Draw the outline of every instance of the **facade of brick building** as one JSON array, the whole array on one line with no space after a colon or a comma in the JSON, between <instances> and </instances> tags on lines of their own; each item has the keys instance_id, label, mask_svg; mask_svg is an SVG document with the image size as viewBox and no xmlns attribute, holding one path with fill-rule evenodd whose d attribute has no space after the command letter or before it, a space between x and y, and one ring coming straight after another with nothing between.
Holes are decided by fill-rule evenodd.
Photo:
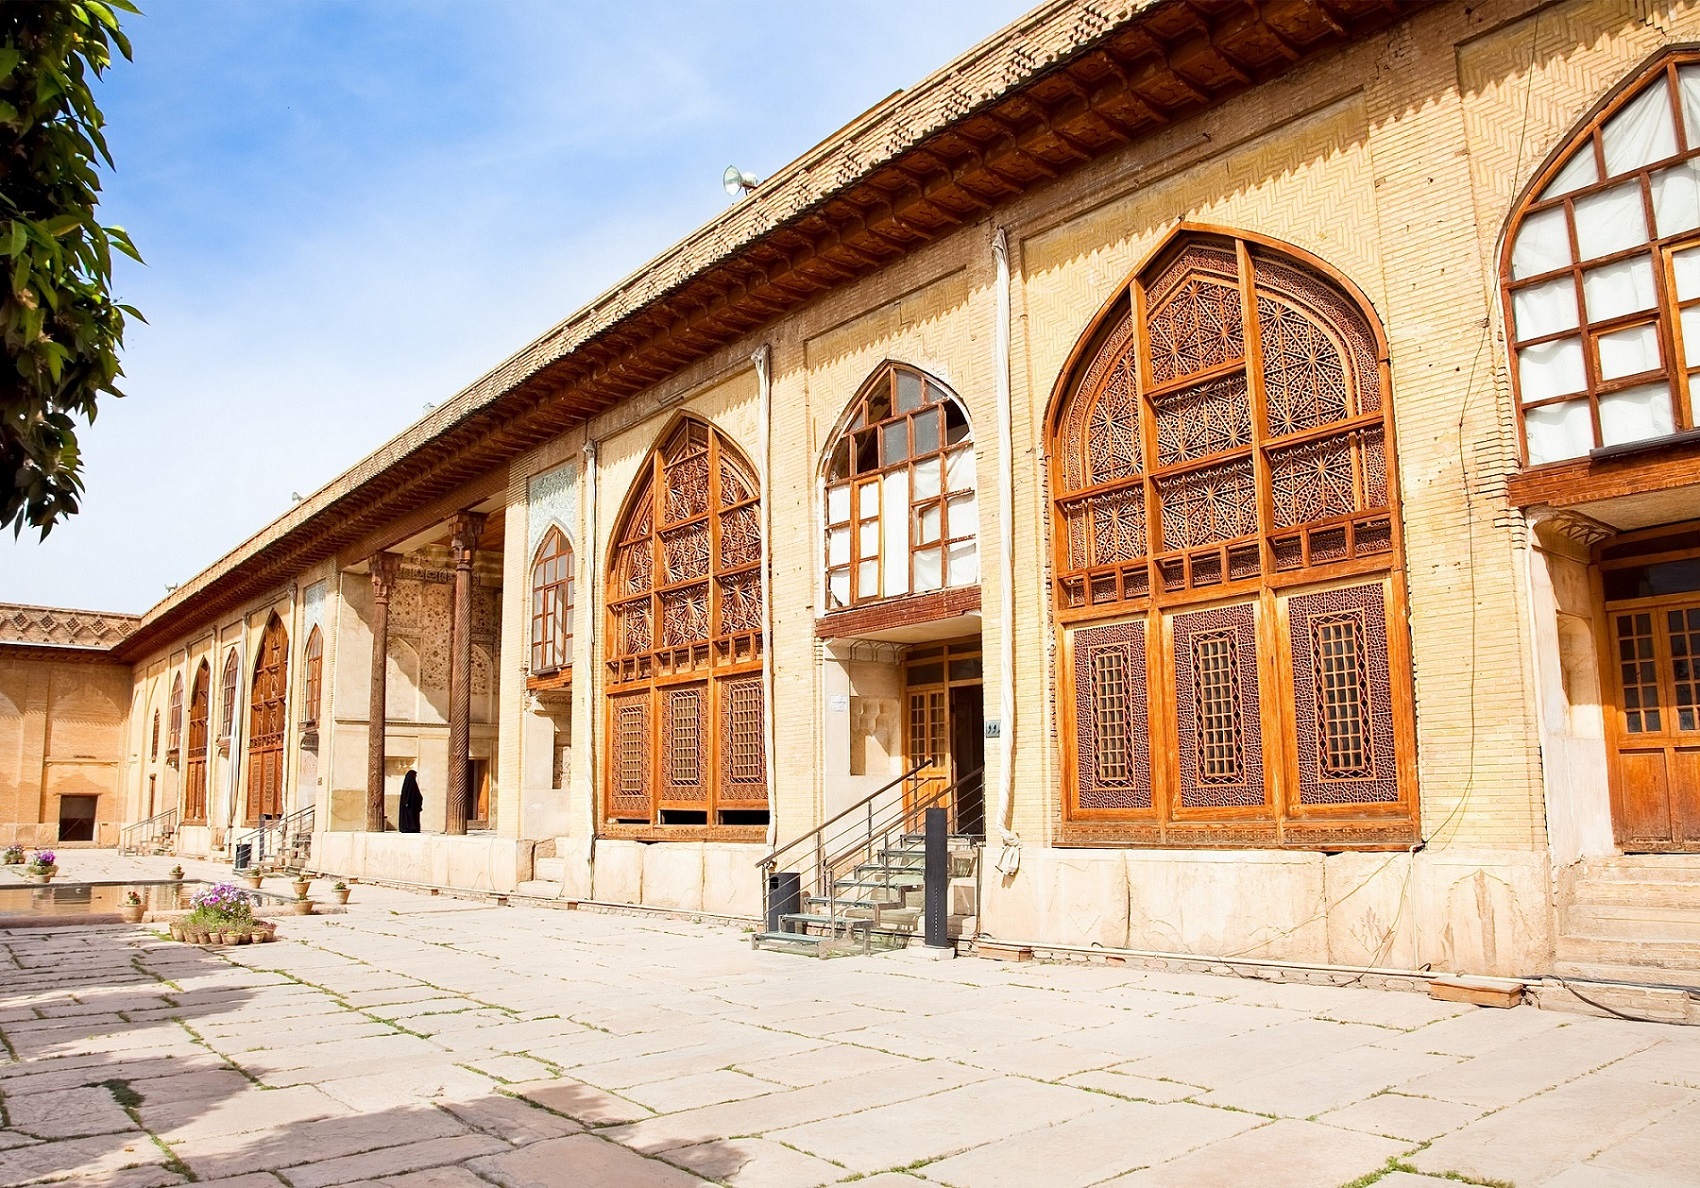
<instances>
[{"instance_id":1,"label":"facade of brick building","mask_svg":"<svg viewBox=\"0 0 1700 1188\"><path fill-rule=\"evenodd\" d=\"M174 593L109 655L134 672L120 785L126 823L167 815L181 852L222 853L263 819L312 809L312 864L343 875L740 915L761 910L760 857L905 777L946 787L983 848L967 930L1007 941L1387 967L1681 980L1698 969L1700 789L1685 648L1700 637L1700 598L1687 576L1700 500L1686 351L1689 153L1688 104L1700 111L1700 8L1629 0L1400 5L1311 0L1265 5L1052 2L857 120ZM422 834L396 833L401 777L414 769L426 794Z\"/></svg>"}]
</instances>

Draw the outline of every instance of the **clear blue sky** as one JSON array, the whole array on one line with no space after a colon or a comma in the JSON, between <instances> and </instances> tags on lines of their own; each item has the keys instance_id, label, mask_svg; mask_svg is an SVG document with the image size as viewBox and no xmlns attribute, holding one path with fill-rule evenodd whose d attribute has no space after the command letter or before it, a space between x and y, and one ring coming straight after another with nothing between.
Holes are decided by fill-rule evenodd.
<instances>
[{"instance_id":1,"label":"clear blue sky","mask_svg":"<svg viewBox=\"0 0 1700 1188\"><path fill-rule=\"evenodd\" d=\"M0 600L140 612L289 507L291 492L308 494L603 289L727 206L719 176L729 163L765 176L894 90L911 85L1025 10L1031 0L624 0L620 2L260 3L143 0L146 16L127 19L136 61L117 65L99 89L118 170L107 177L101 216L130 230L148 265L120 267L117 292L149 319L128 333L126 399L107 402L85 436L86 509L47 538L0 536Z\"/></svg>"}]
</instances>

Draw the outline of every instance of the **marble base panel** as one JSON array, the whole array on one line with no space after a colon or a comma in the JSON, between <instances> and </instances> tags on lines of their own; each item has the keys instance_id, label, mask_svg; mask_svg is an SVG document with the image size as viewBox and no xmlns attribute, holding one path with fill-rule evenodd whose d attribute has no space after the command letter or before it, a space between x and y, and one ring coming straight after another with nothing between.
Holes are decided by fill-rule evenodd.
<instances>
[{"instance_id":1,"label":"marble base panel","mask_svg":"<svg viewBox=\"0 0 1700 1188\"><path fill-rule=\"evenodd\" d=\"M509 892L531 877L534 842L509 838L428 834L325 832L314 835L312 868L329 875L502 893Z\"/></svg>"}]
</instances>

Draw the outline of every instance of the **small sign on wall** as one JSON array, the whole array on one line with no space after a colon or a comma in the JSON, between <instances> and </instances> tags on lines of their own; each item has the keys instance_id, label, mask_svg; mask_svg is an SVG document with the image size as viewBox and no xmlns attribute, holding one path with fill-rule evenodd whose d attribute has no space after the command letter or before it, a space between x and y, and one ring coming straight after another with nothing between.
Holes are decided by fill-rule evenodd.
<instances>
[{"instance_id":1,"label":"small sign on wall","mask_svg":"<svg viewBox=\"0 0 1700 1188\"><path fill-rule=\"evenodd\" d=\"M990 739L1001 738L1001 719L987 719L984 723L984 737Z\"/></svg>"},{"instance_id":2,"label":"small sign on wall","mask_svg":"<svg viewBox=\"0 0 1700 1188\"><path fill-rule=\"evenodd\" d=\"M829 707L832 712L848 712L849 708L849 697L846 695L832 695L829 700Z\"/></svg>"}]
</instances>

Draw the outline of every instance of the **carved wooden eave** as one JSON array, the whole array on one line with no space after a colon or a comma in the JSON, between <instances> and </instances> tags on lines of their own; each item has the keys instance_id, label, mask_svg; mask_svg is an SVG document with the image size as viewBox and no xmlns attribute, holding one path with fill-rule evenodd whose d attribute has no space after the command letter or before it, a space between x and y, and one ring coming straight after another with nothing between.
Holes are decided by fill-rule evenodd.
<instances>
[{"instance_id":1,"label":"carved wooden eave","mask_svg":"<svg viewBox=\"0 0 1700 1188\"><path fill-rule=\"evenodd\" d=\"M140 616L104 612L15 604L0 604L0 643L45 647L60 650L84 650L102 652L115 646L137 629L141 622Z\"/></svg>"},{"instance_id":2,"label":"carved wooden eave","mask_svg":"<svg viewBox=\"0 0 1700 1188\"><path fill-rule=\"evenodd\" d=\"M328 558L417 509L835 288L880 269L1023 193L1290 69L1295 63L1344 46L1419 10L1433 0L1054 0L1005 28L914 87L893 96L781 170L727 212L640 269L179 589L117 651L126 659L139 659L188 628L245 604L259 590Z\"/></svg>"}]
</instances>

